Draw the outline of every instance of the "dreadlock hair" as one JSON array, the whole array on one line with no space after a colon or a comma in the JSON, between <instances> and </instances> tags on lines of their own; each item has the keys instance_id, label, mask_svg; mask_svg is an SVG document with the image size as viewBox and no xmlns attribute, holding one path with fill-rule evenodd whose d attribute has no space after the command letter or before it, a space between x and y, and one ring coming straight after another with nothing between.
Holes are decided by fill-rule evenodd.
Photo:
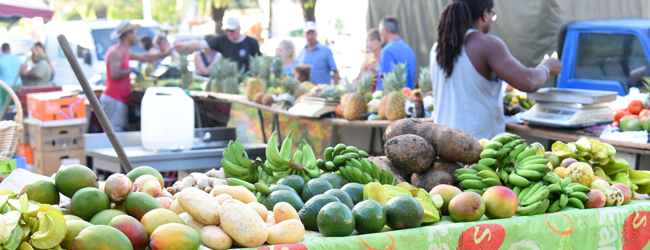
<instances>
[{"instance_id":1,"label":"dreadlock hair","mask_svg":"<svg viewBox=\"0 0 650 250\"><path fill-rule=\"evenodd\" d=\"M486 9L490 11L493 7L493 0L455 0L446 6L441 14L437 28L438 36L438 44L436 49L437 57L436 59L438 64L446 72L446 77L450 77L453 71L455 58L461 54L466 32L474 22L478 20Z\"/></svg>"}]
</instances>

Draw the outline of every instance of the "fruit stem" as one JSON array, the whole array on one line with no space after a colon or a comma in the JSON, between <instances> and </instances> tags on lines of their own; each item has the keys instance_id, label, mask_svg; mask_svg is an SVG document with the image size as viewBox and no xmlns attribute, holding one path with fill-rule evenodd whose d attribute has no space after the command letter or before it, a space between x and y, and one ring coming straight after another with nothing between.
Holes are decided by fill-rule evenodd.
<instances>
[{"instance_id":1,"label":"fruit stem","mask_svg":"<svg viewBox=\"0 0 650 250\"><path fill-rule=\"evenodd\" d=\"M290 162L290 167L295 170L307 170L307 169L304 165L300 164L297 163L292 160L288 161Z\"/></svg>"}]
</instances>

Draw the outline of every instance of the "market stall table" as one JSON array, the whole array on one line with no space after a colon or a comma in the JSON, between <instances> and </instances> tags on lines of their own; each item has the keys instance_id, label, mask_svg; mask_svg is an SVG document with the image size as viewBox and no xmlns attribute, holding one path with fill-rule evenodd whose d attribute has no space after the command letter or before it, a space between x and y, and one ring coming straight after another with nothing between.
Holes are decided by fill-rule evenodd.
<instances>
[{"instance_id":1,"label":"market stall table","mask_svg":"<svg viewBox=\"0 0 650 250\"><path fill-rule=\"evenodd\" d=\"M438 222L416 228L391 231L387 226L381 233L359 235L355 234L347 237L324 237L318 232L307 231L302 241L298 243L272 246L262 246L248 249L284 249L295 250L299 249L320 250L339 249L337 250L356 249L478 249L484 250L499 249L539 249L543 250L574 249L645 249L650 237L650 223L645 223L650 215L650 201L634 200L624 206L582 210L567 207L556 213L530 216L516 216L512 218L488 220L485 216L480 222L453 223L447 215Z\"/></svg>"}]
</instances>

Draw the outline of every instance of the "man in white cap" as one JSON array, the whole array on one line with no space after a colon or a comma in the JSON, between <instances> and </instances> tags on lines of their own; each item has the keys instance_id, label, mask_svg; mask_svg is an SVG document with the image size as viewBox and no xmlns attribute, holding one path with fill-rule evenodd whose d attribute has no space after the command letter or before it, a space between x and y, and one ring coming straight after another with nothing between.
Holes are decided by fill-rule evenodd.
<instances>
[{"instance_id":1,"label":"man in white cap","mask_svg":"<svg viewBox=\"0 0 650 250\"><path fill-rule=\"evenodd\" d=\"M138 43L137 31L141 26L137 24L131 24L129 19L125 19L119 24L111 34L110 39L119 39L118 44L111 46L108 50L106 56L106 87L100 97L100 101L105 112L111 124L115 131L125 131L128 124L128 103L130 99L131 91L130 73L138 71L128 66L131 59L142 61L154 61L166 57L171 54L171 49L155 54L140 54L132 52L130 48Z\"/></svg>"},{"instance_id":2,"label":"man in white cap","mask_svg":"<svg viewBox=\"0 0 650 250\"><path fill-rule=\"evenodd\" d=\"M195 51L208 48L221 53L224 58L227 58L238 63L238 68L248 70L249 68L249 56L256 56L261 54L257 40L244 34L241 34L239 19L235 17L229 17L223 25L221 29L225 31L225 35L216 36L212 35L207 35L203 41L194 41L182 42L178 41L174 42L174 48L179 51L186 50Z\"/></svg>"},{"instance_id":3,"label":"man in white cap","mask_svg":"<svg viewBox=\"0 0 650 250\"><path fill-rule=\"evenodd\" d=\"M312 21L308 21L303 29L303 33L306 39L307 44L300 53L298 59L300 63L308 64L311 65L311 77L310 81L315 84L330 84L333 77L334 84L338 84L340 78L335 61L334 60L332 51L327 47L319 43L317 40L316 24ZM331 76L330 72L334 72Z\"/></svg>"}]
</instances>

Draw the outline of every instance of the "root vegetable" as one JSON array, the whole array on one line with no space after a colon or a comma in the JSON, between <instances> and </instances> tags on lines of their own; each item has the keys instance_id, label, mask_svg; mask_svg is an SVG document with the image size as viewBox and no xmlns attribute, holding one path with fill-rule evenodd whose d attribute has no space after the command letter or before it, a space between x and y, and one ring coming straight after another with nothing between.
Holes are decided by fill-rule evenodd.
<instances>
[{"instance_id":1,"label":"root vegetable","mask_svg":"<svg viewBox=\"0 0 650 250\"><path fill-rule=\"evenodd\" d=\"M227 200L230 200L234 198L231 195L227 194L223 193L225 194L220 194L216 196L215 197L221 205L222 204Z\"/></svg>"},{"instance_id":2,"label":"root vegetable","mask_svg":"<svg viewBox=\"0 0 650 250\"><path fill-rule=\"evenodd\" d=\"M437 185L441 184L454 185L454 179L452 175L445 171L440 169L433 169L429 171L421 174L416 173L411 176L411 183L418 188L423 188L428 192Z\"/></svg>"},{"instance_id":3,"label":"root vegetable","mask_svg":"<svg viewBox=\"0 0 650 250\"><path fill-rule=\"evenodd\" d=\"M263 220L266 220L268 216L268 211L266 207L260 203L258 202L251 202L247 204L246 205L254 209L260 216Z\"/></svg>"},{"instance_id":4,"label":"root vegetable","mask_svg":"<svg viewBox=\"0 0 650 250\"><path fill-rule=\"evenodd\" d=\"M212 188L210 185L209 187L205 187L203 190L207 193L210 193L212 189Z\"/></svg>"},{"instance_id":5,"label":"root vegetable","mask_svg":"<svg viewBox=\"0 0 650 250\"><path fill-rule=\"evenodd\" d=\"M202 228L199 232L200 232L202 242L209 248L218 250L225 249L231 249L233 241L231 237L224 231L220 227L214 226L207 226Z\"/></svg>"},{"instance_id":6,"label":"root vegetable","mask_svg":"<svg viewBox=\"0 0 650 250\"><path fill-rule=\"evenodd\" d=\"M458 129L443 125L411 119L403 119L391 123L387 128L385 134L385 138L387 141L397 136L405 134L415 134L425 139L435 148L437 156L445 161L454 162L461 162L467 164L477 162L480 158L480 154L483 148L479 141L473 135Z\"/></svg>"},{"instance_id":7,"label":"root vegetable","mask_svg":"<svg viewBox=\"0 0 650 250\"><path fill-rule=\"evenodd\" d=\"M279 223L280 222L290 219L300 219L297 212L293 206L286 202L279 202L274 206L273 211L273 215L275 219L274 223L275 222Z\"/></svg>"},{"instance_id":8,"label":"root vegetable","mask_svg":"<svg viewBox=\"0 0 650 250\"><path fill-rule=\"evenodd\" d=\"M304 226L300 220L294 219L290 219L280 222L273 226L268 228L268 235L267 242L273 245L280 244L284 244L295 243L300 242L303 238L305 231Z\"/></svg>"},{"instance_id":9,"label":"root vegetable","mask_svg":"<svg viewBox=\"0 0 650 250\"><path fill-rule=\"evenodd\" d=\"M385 154L394 166L409 173L421 173L431 168L432 164L436 157L434 148L427 140L417 135L408 134L396 136L387 141L384 147L385 149Z\"/></svg>"},{"instance_id":10,"label":"root vegetable","mask_svg":"<svg viewBox=\"0 0 650 250\"><path fill-rule=\"evenodd\" d=\"M454 176L457 169L462 168L463 168L463 164L456 162L448 162L441 159L437 159L439 160L436 160L433 166L434 169L439 169L443 170L453 176Z\"/></svg>"},{"instance_id":11,"label":"root vegetable","mask_svg":"<svg viewBox=\"0 0 650 250\"><path fill-rule=\"evenodd\" d=\"M177 214L179 214L186 213L186 212L179 203L179 202L177 199L173 201L169 208L169 210Z\"/></svg>"},{"instance_id":12,"label":"root vegetable","mask_svg":"<svg viewBox=\"0 0 650 250\"><path fill-rule=\"evenodd\" d=\"M381 157L369 157L368 159L378 165L379 169L387 171L393 174L393 178L397 180L401 183L402 182L406 182L404 181L410 180L410 174L394 166L388 158L389 157L383 156L379 156Z\"/></svg>"},{"instance_id":13,"label":"root vegetable","mask_svg":"<svg viewBox=\"0 0 650 250\"><path fill-rule=\"evenodd\" d=\"M203 190L207 187L212 185L211 184L209 177L206 175L199 175L195 177L196 183L196 187L197 187L202 190Z\"/></svg>"},{"instance_id":14,"label":"root vegetable","mask_svg":"<svg viewBox=\"0 0 650 250\"><path fill-rule=\"evenodd\" d=\"M219 214L220 206L217 200L212 196L199 189L193 188L185 188L180 194L177 200L183 209L187 212L195 219L205 225L218 225L220 222L220 218Z\"/></svg>"},{"instance_id":15,"label":"root vegetable","mask_svg":"<svg viewBox=\"0 0 650 250\"><path fill-rule=\"evenodd\" d=\"M268 234L268 229L264 221L255 210L243 203L233 200L227 200L223 205L219 211L219 217L222 218L222 226L224 231L238 244L245 247L257 247L263 244L267 240Z\"/></svg>"},{"instance_id":16,"label":"root vegetable","mask_svg":"<svg viewBox=\"0 0 650 250\"><path fill-rule=\"evenodd\" d=\"M190 215L186 212L179 214L179 216L185 223L187 225L195 229L200 232L206 226L196 220Z\"/></svg>"},{"instance_id":17,"label":"root vegetable","mask_svg":"<svg viewBox=\"0 0 650 250\"><path fill-rule=\"evenodd\" d=\"M257 201L257 199L253 193L245 187L241 186L232 186L220 185L214 187L210 194L216 196L222 194L228 194L235 199L240 201L246 203Z\"/></svg>"},{"instance_id":18,"label":"root vegetable","mask_svg":"<svg viewBox=\"0 0 650 250\"><path fill-rule=\"evenodd\" d=\"M181 182L181 189L184 189L188 187L192 187L195 186L196 183L194 178L189 176L184 178L183 178Z\"/></svg>"},{"instance_id":19,"label":"root vegetable","mask_svg":"<svg viewBox=\"0 0 650 250\"><path fill-rule=\"evenodd\" d=\"M217 170L213 168L214 169L212 169L205 173L205 175L208 175L206 176L211 177L216 178L217 176L217 174L218 170Z\"/></svg>"}]
</instances>

